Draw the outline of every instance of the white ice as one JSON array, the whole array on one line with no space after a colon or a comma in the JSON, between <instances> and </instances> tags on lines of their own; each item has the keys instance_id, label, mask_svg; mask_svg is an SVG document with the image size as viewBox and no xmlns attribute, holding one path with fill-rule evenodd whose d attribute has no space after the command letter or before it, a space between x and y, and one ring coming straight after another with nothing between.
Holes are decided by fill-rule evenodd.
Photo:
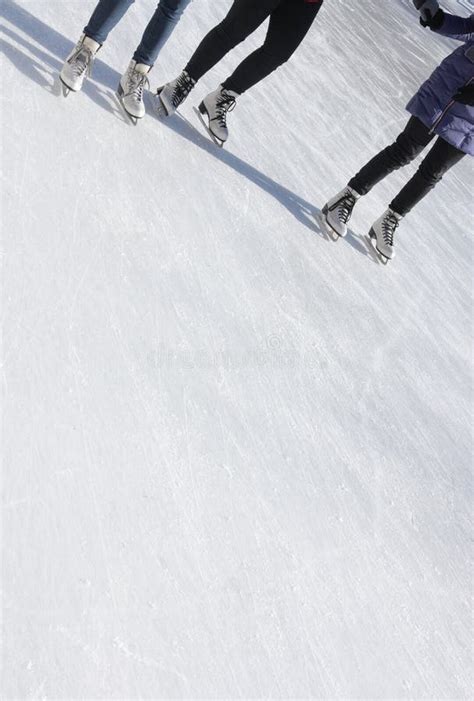
<instances>
[{"instance_id":1,"label":"white ice","mask_svg":"<svg viewBox=\"0 0 474 701\"><path fill-rule=\"evenodd\" d=\"M404 222L398 233L398 258L385 269L369 256L363 236L416 166L392 175L357 206L347 241L330 242L314 219L321 207L373 153L393 140L408 118L403 105L455 43L420 28L410 0L328 0L307 40L290 62L240 99L230 118L231 137L224 151L212 145L201 129L191 108L263 39L263 28L206 76L177 116L161 124L151 113L136 129L124 122L112 93L156 2L137 2L100 52L92 79L82 93L59 98L54 79L96 0L2 0L3 328L3 698L8 699L370 699L466 699L471 696L472 374L472 163L466 158ZM231 0L194 0L151 75L154 88L180 71L201 37L225 14ZM474 4L464 0L448 6L466 16Z\"/></svg>"}]
</instances>

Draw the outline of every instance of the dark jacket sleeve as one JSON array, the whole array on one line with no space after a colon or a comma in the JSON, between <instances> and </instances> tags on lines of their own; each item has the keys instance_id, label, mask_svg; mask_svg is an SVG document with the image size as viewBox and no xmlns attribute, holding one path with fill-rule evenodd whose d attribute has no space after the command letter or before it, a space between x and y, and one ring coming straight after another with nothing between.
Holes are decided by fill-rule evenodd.
<instances>
[{"instance_id":1,"label":"dark jacket sleeve","mask_svg":"<svg viewBox=\"0 0 474 701\"><path fill-rule=\"evenodd\" d=\"M444 18L442 24L438 27L433 27L433 31L444 36L466 42L474 40L474 13L469 17L463 17L444 13Z\"/></svg>"}]
</instances>

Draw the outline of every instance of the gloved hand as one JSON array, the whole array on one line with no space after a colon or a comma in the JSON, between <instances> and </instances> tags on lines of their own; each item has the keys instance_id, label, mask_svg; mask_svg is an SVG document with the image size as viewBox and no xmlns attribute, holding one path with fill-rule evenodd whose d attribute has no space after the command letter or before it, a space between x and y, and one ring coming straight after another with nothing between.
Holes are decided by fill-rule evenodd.
<instances>
[{"instance_id":1,"label":"gloved hand","mask_svg":"<svg viewBox=\"0 0 474 701\"><path fill-rule=\"evenodd\" d=\"M474 106L474 82L462 86L459 91L455 94L453 99L458 102L470 106Z\"/></svg>"},{"instance_id":2,"label":"gloved hand","mask_svg":"<svg viewBox=\"0 0 474 701\"><path fill-rule=\"evenodd\" d=\"M420 14L420 22L424 27L428 26L433 29L440 28L444 18L444 13L441 9L437 0L413 0L413 4Z\"/></svg>"}]
</instances>

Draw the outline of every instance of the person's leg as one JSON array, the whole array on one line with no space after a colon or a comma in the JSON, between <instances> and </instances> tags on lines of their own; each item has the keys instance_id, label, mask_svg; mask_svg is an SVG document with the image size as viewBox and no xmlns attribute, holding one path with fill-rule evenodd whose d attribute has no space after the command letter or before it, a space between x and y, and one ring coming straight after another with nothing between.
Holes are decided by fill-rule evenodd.
<instances>
[{"instance_id":1,"label":"person's leg","mask_svg":"<svg viewBox=\"0 0 474 701\"><path fill-rule=\"evenodd\" d=\"M321 6L321 1L314 3L308 3L303 0L281 0L271 12L268 30L263 46L244 60L226 81L203 99L199 106L199 111L207 121L207 127L212 137L220 146L228 139L227 115L234 107L238 96L268 75L291 56L304 38Z\"/></svg>"},{"instance_id":2,"label":"person's leg","mask_svg":"<svg viewBox=\"0 0 474 701\"><path fill-rule=\"evenodd\" d=\"M434 137L426 126L417 118L411 116L404 130L398 137L395 142L380 152L373 158L349 181L348 185L360 195L365 195L379 182L395 170L405 166L417 157Z\"/></svg>"},{"instance_id":3,"label":"person's leg","mask_svg":"<svg viewBox=\"0 0 474 701\"><path fill-rule=\"evenodd\" d=\"M445 173L462 159L466 154L450 144L442 138L439 137L413 177L394 199L390 205L390 209L401 216L408 214L414 206L420 202L441 180Z\"/></svg>"},{"instance_id":4,"label":"person's leg","mask_svg":"<svg viewBox=\"0 0 474 701\"><path fill-rule=\"evenodd\" d=\"M289 59L299 46L306 35L322 5L322 1L310 3L303 0L283 0L271 13L268 30L264 44L245 59L241 63L230 77L223 82L222 87L227 90L231 90L236 93L241 94L266 77Z\"/></svg>"},{"instance_id":5,"label":"person's leg","mask_svg":"<svg viewBox=\"0 0 474 701\"><path fill-rule=\"evenodd\" d=\"M90 38L102 45L106 40L111 30L118 24L135 0L100 0L95 9L88 23L84 29L85 36Z\"/></svg>"},{"instance_id":6,"label":"person's leg","mask_svg":"<svg viewBox=\"0 0 474 701\"><path fill-rule=\"evenodd\" d=\"M160 0L159 4L144 33L140 43L133 57L136 63L153 66L159 53L172 33L181 16L190 0Z\"/></svg>"},{"instance_id":7,"label":"person's leg","mask_svg":"<svg viewBox=\"0 0 474 701\"><path fill-rule=\"evenodd\" d=\"M81 90L85 79L91 74L92 66L97 52L106 40L109 33L122 18L135 0L100 0L97 5L77 44L67 57L60 72L60 79L63 85L63 92L65 96L71 91L76 92Z\"/></svg>"},{"instance_id":8,"label":"person's leg","mask_svg":"<svg viewBox=\"0 0 474 701\"><path fill-rule=\"evenodd\" d=\"M393 258L395 254L394 243L395 233L401 221L411 210L440 181L446 172L463 158L464 153L441 138L438 139L426 157L415 175L400 192L391 203L388 208L370 229L369 236L374 246L384 261Z\"/></svg>"},{"instance_id":9,"label":"person's leg","mask_svg":"<svg viewBox=\"0 0 474 701\"><path fill-rule=\"evenodd\" d=\"M209 32L198 47L184 69L176 79L157 89L156 108L160 116L168 116L177 110L187 97L199 79L234 47L241 42L259 26L283 0L234 0L229 12L222 22Z\"/></svg>"},{"instance_id":10,"label":"person's leg","mask_svg":"<svg viewBox=\"0 0 474 701\"><path fill-rule=\"evenodd\" d=\"M428 128L417 118L411 117L402 133L398 136L395 142L380 152L373 158L349 181L348 185L325 204L322 210L323 217L331 232L343 237L347 234L347 228L354 208L359 197L368 193L372 187L393 171L408 164L420 153L433 138Z\"/></svg>"},{"instance_id":11,"label":"person's leg","mask_svg":"<svg viewBox=\"0 0 474 701\"><path fill-rule=\"evenodd\" d=\"M259 27L277 6L281 4L282 0L235 0L228 14L223 21L208 33L196 50L185 68L188 75L196 82L232 49L244 40Z\"/></svg>"}]
</instances>

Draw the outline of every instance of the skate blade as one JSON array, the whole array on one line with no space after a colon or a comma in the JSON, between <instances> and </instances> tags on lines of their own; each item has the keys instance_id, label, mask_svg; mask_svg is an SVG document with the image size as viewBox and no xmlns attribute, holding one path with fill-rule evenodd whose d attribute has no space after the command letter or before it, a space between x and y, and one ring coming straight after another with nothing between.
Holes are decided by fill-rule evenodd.
<instances>
[{"instance_id":1,"label":"skate blade","mask_svg":"<svg viewBox=\"0 0 474 701\"><path fill-rule=\"evenodd\" d=\"M218 147L222 148L225 142L217 138L211 131L206 123L199 108L193 107L193 109L197 115L202 125L211 139Z\"/></svg>"},{"instance_id":2,"label":"skate blade","mask_svg":"<svg viewBox=\"0 0 474 701\"><path fill-rule=\"evenodd\" d=\"M66 84L63 80L60 75L58 76L62 95L66 98L72 92L73 92L70 87L66 85Z\"/></svg>"},{"instance_id":3,"label":"skate blade","mask_svg":"<svg viewBox=\"0 0 474 701\"><path fill-rule=\"evenodd\" d=\"M385 266L389 263L391 259L387 258L384 254L381 253L377 247L376 239L369 234L366 237L366 238L370 252L374 255L376 261Z\"/></svg>"},{"instance_id":4,"label":"skate blade","mask_svg":"<svg viewBox=\"0 0 474 701\"><path fill-rule=\"evenodd\" d=\"M160 119L164 119L170 115L161 99L160 94L163 89L163 87L158 88L154 96L154 108L157 115Z\"/></svg>"},{"instance_id":5,"label":"skate blade","mask_svg":"<svg viewBox=\"0 0 474 701\"><path fill-rule=\"evenodd\" d=\"M130 114L126 109L123 103L121 95L118 91L114 94L120 107L122 112L124 115L128 123L129 123L136 127L138 123L139 119L135 116Z\"/></svg>"},{"instance_id":6,"label":"skate blade","mask_svg":"<svg viewBox=\"0 0 474 701\"><path fill-rule=\"evenodd\" d=\"M329 223L326 218L327 209L325 213L324 208L321 211L319 218L321 224L331 240L335 242L339 241L342 237Z\"/></svg>"}]
</instances>

